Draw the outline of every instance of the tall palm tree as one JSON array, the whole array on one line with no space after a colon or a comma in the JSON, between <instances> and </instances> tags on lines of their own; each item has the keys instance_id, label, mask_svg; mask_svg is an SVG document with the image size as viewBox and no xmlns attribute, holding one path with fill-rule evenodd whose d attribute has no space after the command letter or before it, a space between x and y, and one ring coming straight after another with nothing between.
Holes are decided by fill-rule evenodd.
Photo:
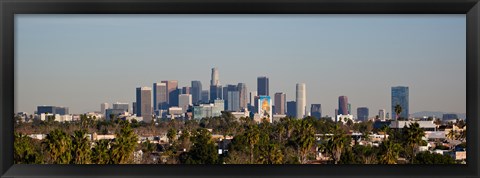
<instances>
[{"instance_id":1,"label":"tall palm tree","mask_svg":"<svg viewBox=\"0 0 480 178\"><path fill-rule=\"evenodd\" d=\"M402 111L402 108L398 103L394 108L396 115L396 120L398 120L399 116Z\"/></svg>"},{"instance_id":2,"label":"tall palm tree","mask_svg":"<svg viewBox=\"0 0 480 178\"><path fill-rule=\"evenodd\" d=\"M349 145L351 140L350 138L341 127L340 128L338 124L334 126L333 131L332 129L333 135L329 138L327 138L326 144L324 148L325 148L327 152L331 155L335 165L339 163L342 153L345 149Z\"/></svg>"},{"instance_id":3,"label":"tall palm tree","mask_svg":"<svg viewBox=\"0 0 480 178\"><path fill-rule=\"evenodd\" d=\"M250 125L247 130L245 134L246 134L246 138L248 143L250 147L250 164L253 164L254 162L254 146L259 142L260 138L260 133L258 128L257 125Z\"/></svg>"},{"instance_id":4,"label":"tall palm tree","mask_svg":"<svg viewBox=\"0 0 480 178\"><path fill-rule=\"evenodd\" d=\"M411 158L410 156L410 161L413 161L413 159L415 156L416 155L415 150L420 144L423 140L422 139L425 135L425 133L423 129L422 128L421 129L419 124L415 122L416 123L411 123L407 129L406 134L407 137L406 138L407 145L409 145L412 151Z\"/></svg>"},{"instance_id":5,"label":"tall palm tree","mask_svg":"<svg viewBox=\"0 0 480 178\"><path fill-rule=\"evenodd\" d=\"M312 124L306 120L301 120L298 128L296 129L294 142L297 146L297 148L300 154L299 155L299 161L303 164L305 164L307 160L307 156L310 151L315 143L315 129L314 129Z\"/></svg>"},{"instance_id":6,"label":"tall palm tree","mask_svg":"<svg viewBox=\"0 0 480 178\"><path fill-rule=\"evenodd\" d=\"M50 162L54 164L69 164L72 158L71 152L72 146L72 141L68 135L63 131L58 129L56 129L47 134L47 135L45 139L42 143L45 147L46 153L47 151L49 158L50 156Z\"/></svg>"},{"instance_id":7,"label":"tall palm tree","mask_svg":"<svg viewBox=\"0 0 480 178\"><path fill-rule=\"evenodd\" d=\"M72 163L77 164L89 164L91 160L91 148L90 141L87 139L85 131L74 131L74 135L72 137L72 154L73 156Z\"/></svg>"}]
</instances>

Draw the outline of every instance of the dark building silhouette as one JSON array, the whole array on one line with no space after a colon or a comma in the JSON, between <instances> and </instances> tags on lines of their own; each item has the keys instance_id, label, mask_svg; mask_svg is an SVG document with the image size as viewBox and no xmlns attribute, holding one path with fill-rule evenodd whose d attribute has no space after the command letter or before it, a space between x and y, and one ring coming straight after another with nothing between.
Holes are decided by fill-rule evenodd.
<instances>
[{"instance_id":1,"label":"dark building silhouette","mask_svg":"<svg viewBox=\"0 0 480 178\"><path fill-rule=\"evenodd\" d=\"M257 80L257 88L258 96L260 96L264 95L269 96L269 78L264 76L262 77L258 77Z\"/></svg>"},{"instance_id":2,"label":"dark building silhouette","mask_svg":"<svg viewBox=\"0 0 480 178\"><path fill-rule=\"evenodd\" d=\"M336 115L348 115L348 100L347 96L340 96L338 100L339 105L338 106L338 114Z\"/></svg>"},{"instance_id":3,"label":"dark building silhouette","mask_svg":"<svg viewBox=\"0 0 480 178\"><path fill-rule=\"evenodd\" d=\"M358 107L357 110L357 119L361 121L368 121L369 113L369 109L366 107Z\"/></svg>"},{"instance_id":4,"label":"dark building silhouette","mask_svg":"<svg viewBox=\"0 0 480 178\"><path fill-rule=\"evenodd\" d=\"M191 81L191 86L192 102L193 104L197 104L201 102L202 96L202 85L200 81Z\"/></svg>"},{"instance_id":5,"label":"dark building silhouette","mask_svg":"<svg viewBox=\"0 0 480 178\"><path fill-rule=\"evenodd\" d=\"M296 102L294 101L288 101L287 104L287 116L292 117L296 117L297 112L296 111Z\"/></svg>"},{"instance_id":6,"label":"dark building silhouette","mask_svg":"<svg viewBox=\"0 0 480 178\"><path fill-rule=\"evenodd\" d=\"M310 108L311 113L311 116L316 117L314 118L320 119L322 116L321 104L311 104L311 110Z\"/></svg>"}]
</instances>

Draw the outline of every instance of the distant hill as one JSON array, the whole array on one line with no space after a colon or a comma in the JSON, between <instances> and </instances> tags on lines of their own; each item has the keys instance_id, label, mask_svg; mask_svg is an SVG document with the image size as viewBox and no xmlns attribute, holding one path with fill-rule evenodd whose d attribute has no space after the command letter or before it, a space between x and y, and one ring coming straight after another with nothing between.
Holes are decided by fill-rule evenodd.
<instances>
[{"instance_id":1,"label":"distant hill","mask_svg":"<svg viewBox=\"0 0 480 178\"><path fill-rule=\"evenodd\" d=\"M432 111L420 111L422 112L418 112L411 114L413 117L434 116L437 118L442 118L443 114L448 114L452 112L448 112ZM465 119L466 117L466 113L455 113L453 114L457 114L460 119Z\"/></svg>"}]
</instances>

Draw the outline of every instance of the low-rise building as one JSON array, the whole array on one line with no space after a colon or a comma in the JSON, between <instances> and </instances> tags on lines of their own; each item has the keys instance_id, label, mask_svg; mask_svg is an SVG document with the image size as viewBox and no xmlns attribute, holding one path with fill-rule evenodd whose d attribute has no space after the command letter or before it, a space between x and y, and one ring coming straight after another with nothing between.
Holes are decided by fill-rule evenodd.
<instances>
[{"instance_id":1,"label":"low-rise building","mask_svg":"<svg viewBox=\"0 0 480 178\"><path fill-rule=\"evenodd\" d=\"M437 127L434 123L434 121L414 121L410 120L406 121L400 121L396 120L398 121L391 121L390 125L390 128L395 129L402 129L406 126L407 128L412 123L418 123L420 127L421 128L425 131L435 131Z\"/></svg>"},{"instance_id":2,"label":"low-rise building","mask_svg":"<svg viewBox=\"0 0 480 178\"><path fill-rule=\"evenodd\" d=\"M214 103L206 104L202 104L193 107L193 118L197 120L201 120L203 118L210 117L214 117L221 116L222 113L220 112L224 111L224 106L225 108L224 101L222 100L215 100Z\"/></svg>"}]
</instances>

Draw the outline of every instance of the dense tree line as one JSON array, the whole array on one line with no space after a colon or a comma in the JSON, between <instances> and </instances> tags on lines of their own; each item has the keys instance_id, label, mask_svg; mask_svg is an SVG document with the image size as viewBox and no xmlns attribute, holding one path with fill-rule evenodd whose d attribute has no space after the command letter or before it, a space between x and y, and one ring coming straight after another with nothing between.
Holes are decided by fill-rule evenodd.
<instances>
[{"instance_id":1,"label":"dense tree line","mask_svg":"<svg viewBox=\"0 0 480 178\"><path fill-rule=\"evenodd\" d=\"M425 134L417 123L413 123L399 130L394 130L385 126L379 129L374 129L372 121L357 123L348 120L344 123L340 122L335 122L327 118L320 118L308 117L301 119L286 117L275 123L270 123L265 120L258 124L248 117L237 119L230 113L225 112L219 117L205 118L199 121L191 120L185 121L173 120L156 124L148 124L141 122L129 122L114 118L112 121L102 121L83 116L79 122L65 123L57 123L52 121L38 122L20 125L16 125L15 144L15 163L81 164L129 164L134 163L134 152L141 149L144 155L141 163L150 164L306 164L315 162L319 153L328 159L320 163L337 164L396 164L399 158L405 158L407 163L414 164L451 164L456 162L449 156L419 152L418 148L427 144L422 138ZM368 135L372 133L379 133L390 136L384 138L379 146L363 145L357 144L358 140L352 138L349 132L361 132L364 140L368 141ZM169 142L161 144L155 144L148 142L137 143L139 135L157 135L161 133L165 134ZM39 126L38 130L45 130L47 134L46 138L41 141L29 138L22 131L35 126ZM86 138L86 134L94 132L106 134L114 132L117 137L113 140L99 140L92 142ZM228 141L227 152L218 154L219 144ZM233 136L232 140L223 139L222 141L212 139L212 134L225 136ZM160 160L152 161L150 155L158 155ZM396 111L401 113L401 108Z\"/></svg>"}]
</instances>

